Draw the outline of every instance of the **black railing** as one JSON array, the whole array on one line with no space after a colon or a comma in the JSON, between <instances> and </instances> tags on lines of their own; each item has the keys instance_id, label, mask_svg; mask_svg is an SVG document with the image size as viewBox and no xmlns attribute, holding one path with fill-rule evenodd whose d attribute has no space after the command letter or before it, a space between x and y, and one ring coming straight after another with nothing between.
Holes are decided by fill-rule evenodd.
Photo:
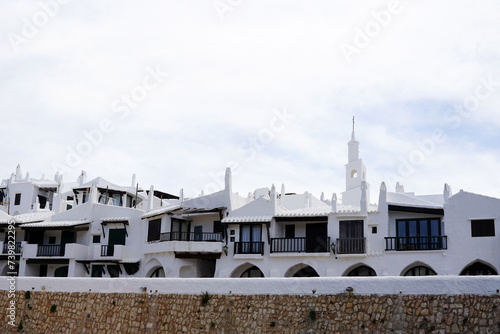
<instances>
[{"instance_id":1,"label":"black railing","mask_svg":"<svg viewBox=\"0 0 500 334\"><path fill-rule=\"evenodd\" d=\"M101 256L114 256L114 245L101 245Z\"/></svg>"},{"instance_id":2,"label":"black railing","mask_svg":"<svg viewBox=\"0 0 500 334\"><path fill-rule=\"evenodd\" d=\"M264 242L235 242L234 245L234 254L258 254L263 255L264 253Z\"/></svg>"},{"instance_id":3,"label":"black railing","mask_svg":"<svg viewBox=\"0 0 500 334\"><path fill-rule=\"evenodd\" d=\"M366 238L339 238L337 239L336 248L336 253L339 254L364 254L366 251L365 245L366 243Z\"/></svg>"},{"instance_id":4,"label":"black railing","mask_svg":"<svg viewBox=\"0 0 500 334\"><path fill-rule=\"evenodd\" d=\"M167 232L162 234L161 232L159 241L185 241L206 242L222 242L222 233L218 232L214 233L210 232Z\"/></svg>"},{"instance_id":5,"label":"black railing","mask_svg":"<svg viewBox=\"0 0 500 334\"><path fill-rule=\"evenodd\" d=\"M292 252L299 253L303 252L312 253L329 252L330 242L330 237L306 238L308 237L300 237L296 238L271 238L270 252L273 253L283 252L285 253Z\"/></svg>"},{"instance_id":6,"label":"black railing","mask_svg":"<svg viewBox=\"0 0 500 334\"><path fill-rule=\"evenodd\" d=\"M4 254L8 254L9 252L9 250L13 250L15 254L20 254L21 252L21 242L15 242L15 245L13 245L7 242L4 242L3 247L2 253Z\"/></svg>"},{"instance_id":7,"label":"black railing","mask_svg":"<svg viewBox=\"0 0 500 334\"><path fill-rule=\"evenodd\" d=\"M407 251L430 250L436 250L447 249L447 236L425 236L421 237L385 237L386 245L386 251Z\"/></svg>"},{"instance_id":8,"label":"black railing","mask_svg":"<svg viewBox=\"0 0 500 334\"><path fill-rule=\"evenodd\" d=\"M64 256L64 252L65 248L64 245L38 245L37 250L37 256Z\"/></svg>"}]
</instances>

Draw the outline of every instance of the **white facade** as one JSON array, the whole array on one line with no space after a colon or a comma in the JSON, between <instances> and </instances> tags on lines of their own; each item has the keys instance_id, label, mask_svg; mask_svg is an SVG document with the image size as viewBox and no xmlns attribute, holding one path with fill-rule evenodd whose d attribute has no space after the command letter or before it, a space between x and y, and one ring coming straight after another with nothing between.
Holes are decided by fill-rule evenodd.
<instances>
[{"instance_id":1,"label":"white facade","mask_svg":"<svg viewBox=\"0 0 500 334\"><path fill-rule=\"evenodd\" d=\"M58 174L51 180L24 178L20 168L1 184L0 237L3 253L0 258L0 274L6 275L8 251L7 228L9 222L15 222L17 247L14 252L20 276L121 277L220 277L254 277L451 275L497 275L500 268L498 226L500 214L500 200L463 191L454 195L446 184L442 194L420 196L407 192L398 184L395 192L389 192L383 182L379 187L378 204L371 204L366 168L359 154L359 144L353 131L348 146L346 170L346 186L339 199L335 193L331 200L319 199L308 193L301 194L287 193L284 184L278 192L275 186L258 189L246 198L233 193L231 170L226 169L225 188L219 192L190 199L154 190L144 191L137 186L134 175L131 186L118 186L100 178L87 182L84 171L75 183L65 183Z\"/></svg>"}]
</instances>

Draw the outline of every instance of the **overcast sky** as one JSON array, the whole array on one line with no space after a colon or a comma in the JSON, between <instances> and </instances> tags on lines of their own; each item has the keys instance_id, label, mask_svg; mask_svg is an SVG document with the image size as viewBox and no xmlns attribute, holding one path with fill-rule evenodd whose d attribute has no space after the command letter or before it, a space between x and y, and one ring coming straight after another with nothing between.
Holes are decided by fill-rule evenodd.
<instances>
[{"instance_id":1,"label":"overcast sky","mask_svg":"<svg viewBox=\"0 0 500 334\"><path fill-rule=\"evenodd\" d=\"M133 172L142 188L154 187L177 195L182 187L188 197L221 189L225 166L233 166L233 189L243 195L257 188L285 184L287 192L310 192L319 197L323 190L327 198L345 190L345 167L353 114L356 118L356 135L367 171L373 202L377 200L380 183L385 180L392 191L397 181L416 194L441 193L445 182L450 184L454 193L461 189L500 198L500 47L500 4L496 1L422 1L407 3L384 1L238 0L144 1L7 1L0 2L0 75L1 151L0 179L9 177L18 163L32 177L51 177L58 168L66 181L74 181L83 169L90 179L99 176L119 184L130 184Z\"/></svg>"}]
</instances>

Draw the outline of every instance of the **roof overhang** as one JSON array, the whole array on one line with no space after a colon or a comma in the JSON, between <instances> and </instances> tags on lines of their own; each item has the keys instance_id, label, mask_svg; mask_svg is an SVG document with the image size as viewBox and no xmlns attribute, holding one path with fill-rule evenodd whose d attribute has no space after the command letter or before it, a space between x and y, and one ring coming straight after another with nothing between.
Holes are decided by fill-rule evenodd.
<instances>
[{"instance_id":1,"label":"roof overhang","mask_svg":"<svg viewBox=\"0 0 500 334\"><path fill-rule=\"evenodd\" d=\"M276 217L274 218L276 222L327 222L329 217L325 216L286 216L284 217Z\"/></svg>"},{"instance_id":2,"label":"roof overhang","mask_svg":"<svg viewBox=\"0 0 500 334\"><path fill-rule=\"evenodd\" d=\"M444 215L444 209L435 207L436 208L428 207L404 206L400 205L390 204L388 206L388 210L390 211L405 212L416 213L427 214L440 215Z\"/></svg>"}]
</instances>

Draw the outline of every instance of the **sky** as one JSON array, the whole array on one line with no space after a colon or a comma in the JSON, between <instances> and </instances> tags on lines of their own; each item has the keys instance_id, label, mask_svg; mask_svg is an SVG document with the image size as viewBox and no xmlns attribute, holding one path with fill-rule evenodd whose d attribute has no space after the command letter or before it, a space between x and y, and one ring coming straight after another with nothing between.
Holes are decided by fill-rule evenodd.
<instances>
[{"instance_id":1,"label":"sky","mask_svg":"<svg viewBox=\"0 0 500 334\"><path fill-rule=\"evenodd\" d=\"M179 194L181 187L188 198L222 189L225 167L232 167L234 190L244 196L257 188L285 185L287 192L321 194L328 198L345 190L345 167L353 117L360 155L366 165L373 203L383 180L391 192L399 181L407 191L422 194L442 193L445 182L456 192L462 190L500 198L500 33L500 2L436 1L402 2L397 1L265 0L117 1L90 1L54 0L26 1L9 0L0 2L0 153L0 179L8 178L18 164L34 178L52 178L58 170L66 181L74 181L84 169L89 179L100 176L116 184L129 185L135 172L139 186Z\"/></svg>"}]
</instances>

